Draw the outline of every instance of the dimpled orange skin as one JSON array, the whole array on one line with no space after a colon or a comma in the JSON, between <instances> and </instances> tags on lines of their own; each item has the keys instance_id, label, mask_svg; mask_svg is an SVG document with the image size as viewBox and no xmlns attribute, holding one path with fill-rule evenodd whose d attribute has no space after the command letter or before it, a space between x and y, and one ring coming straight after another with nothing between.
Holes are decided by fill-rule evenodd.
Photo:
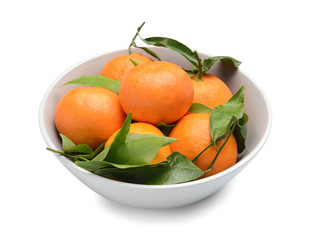
<instances>
[{"instance_id":1,"label":"dimpled orange skin","mask_svg":"<svg viewBox=\"0 0 310 240\"><path fill-rule=\"evenodd\" d=\"M132 118L137 121L150 123L155 125L161 122L168 124L175 122L185 115L192 104L194 92L193 83L191 79L183 69L177 65L172 63L161 61L153 61L155 62L146 63L138 65L127 73L121 83L119 94L122 107L126 113L132 112Z\"/></svg>"},{"instance_id":2,"label":"dimpled orange skin","mask_svg":"<svg viewBox=\"0 0 310 240\"><path fill-rule=\"evenodd\" d=\"M135 66L130 60L131 59L138 61L143 63L152 61L152 59L142 56L140 53L135 53L133 54L116 57L111 60L105 65L100 74L109 78L116 80L121 81L126 73Z\"/></svg>"},{"instance_id":3,"label":"dimpled orange skin","mask_svg":"<svg viewBox=\"0 0 310 240\"><path fill-rule=\"evenodd\" d=\"M177 151L181 153L191 160L192 160L206 147L211 143L210 129L209 122L209 113L194 113L185 116L180 120L172 130L168 136L171 137L178 138L178 141L170 145L172 152ZM207 172L206 177L210 176L225 170L235 164L237 159L237 144L235 139L232 134L229 139L219 155L211 171ZM195 163L199 168L205 171L209 166L217 153L213 145L201 155ZM217 147L220 148L225 141L224 139L217 142Z\"/></svg>"},{"instance_id":4,"label":"dimpled orange skin","mask_svg":"<svg viewBox=\"0 0 310 240\"><path fill-rule=\"evenodd\" d=\"M60 100L57 105L54 117L56 127L59 133L63 134L72 140L76 144L86 144L94 149L104 142L118 129L122 126L126 116L121 107L119 100L119 96L115 93L104 88L94 87L79 87L73 89L65 94Z\"/></svg>"},{"instance_id":5,"label":"dimpled orange skin","mask_svg":"<svg viewBox=\"0 0 310 240\"><path fill-rule=\"evenodd\" d=\"M149 134L157 136L161 136L164 137L164 134L156 127L150 124L146 123L132 123L130 126L130 128L129 133L144 134ZM152 160L150 164L155 164L164 161L166 161L168 156L171 154L171 150L169 145L165 145L167 146L162 147L156 155L154 159ZM112 135L108 140L105 145L105 147L108 147L113 141L116 135L119 131L118 129L116 132L112 134Z\"/></svg>"},{"instance_id":6,"label":"dimpled orange skin","mask_svg":"<svg viewBox=\"0 0 310 240\"><path fill-rule=\"evenodd\" d=\"M193 77L194 93L194 97L193 102L196 103L201 103L209 107L209 108L213 108L219 105L223 105L224 104L232 97L232 93L228 87L222 80L211 74L206 73L202 77L202 81L197 81L197 77Z\"/></svg>"}]
</instances>

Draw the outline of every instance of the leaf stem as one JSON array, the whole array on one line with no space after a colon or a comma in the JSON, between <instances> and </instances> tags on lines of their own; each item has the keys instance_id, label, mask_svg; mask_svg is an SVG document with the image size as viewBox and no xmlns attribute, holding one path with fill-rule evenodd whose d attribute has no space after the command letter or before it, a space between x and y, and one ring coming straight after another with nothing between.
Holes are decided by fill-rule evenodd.
<instances>
[{"instance_id":1,"label":"leaf stem","mask_svg":"<svg viewBox=\"0 0 310 240\"><path fill-rule=\"evenodd\" d=\"M68 155L63 152L50 148L47 147L46 149L52 152L65 156L66 156Z\"/></svg>"},{"instance_id":2,"label":"leaf stem","mask_svg":"<svg viewBox=\"0 0 310 240\"><path fill-rule=\"evenodd\" d=\"M64 152L63 152L50 148L47 147L46 149L50 151L66 157L68 157L76 160L89 161L89 160L82 156L77 156L79 155L75 156L70 154L68 154Z\"/></svg>"},{"instance_id":3,"label":"leaf stem","mask_svg":"<svg viewBox=\"0 0 310 240\"><path fill-rule=\"evenodd\" d=\"M194 163L205 151L213 145L213 142L211 142L208 146L199 153L192 161Z\"/></svg>"},{"instance_id":4,"label":"leaf stem","mask_svg":"<svg viewBox=\"0 0 310 240\"><path fill-rule=\"evenodd\" d=\"M142 24L142 25L137 28L137 32L136 33L132 39L132 40L129 46L128 50L129 54L132 54L133 53L131 49L132 46L136 46L135 40L139 34L139 33L141 29L145 23L144 21Z\"/></svg>"},{"instance_id":5,"label":"leaf stem","mask_svg":"<svg viewBox=\"0 0 310 240\"><path fill-rule=\"evenodd\" d=\"M205 174L213 169L213 164L214 166L215 162L217 159L221 151L224 147L229 139L234 130L237 123L238 123L238 119L236 117L234 121L234 122L229 133L229 134L225 140L225 141L218 151L215 157L205 172Z\"/></svg>"}]
</instances>

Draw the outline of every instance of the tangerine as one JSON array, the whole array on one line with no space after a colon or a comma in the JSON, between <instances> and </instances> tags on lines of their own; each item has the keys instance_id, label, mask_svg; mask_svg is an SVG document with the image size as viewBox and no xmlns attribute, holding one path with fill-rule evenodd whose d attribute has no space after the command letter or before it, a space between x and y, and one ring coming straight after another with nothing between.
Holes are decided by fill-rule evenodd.
<instances>
[{"instance_id":1,"label":"tangerine","mask_svg":"<svg viewBox=\"0 0 310 240\"><path fill-rule=\"evenodd\" d=\"M109 61L103 68L100 74L109 78L116 80L121 81L126 73L131 69L135 67L135 65L129 60L132 59L143 63L152 61L151 59L143 56L139 53L135 53L133 54L121 56L116 57Z\"/></svg>"},{"instance_id":2,"label":"tangerine","mask_svg":"<svg viewBox=\"0 0 310 240\"><path fill-rule=\"evenodd\" d=\"M79 87L73 89L65 94L60 100L57 105L54 117L56 127L59 133L63 134L72 140L76 144L86 144L94 149L107 140L115 131L121 127L126 117L119 102L119 96L115 93L105 88L93 87Z\"/></svg>"},{"instance_id":3,"label":"tangerine","mask_svg":"<svg viewBox=\"0 0 310 240\"><path fill-rule=\"evenodd\" d=\"M123 108L126 113L132 112L132 118L137 121L150 123L155 125L161 122L168 124L172 123L178 120L186 114L192 103L194 94L193 82L186 72L179 66L173 63L162 61L155 61L152 62L141 64L132 69L126 74L121 83L119 94L120 98L120 102Z\"/></svg>"},{"instance_id":4,"label":"tangerine","mask_svg":"<svg viewBox=\"0 0 310 240\"><path fill-rule=\"evenodd\" d=\"M209 120L209 113L193 113L185 116L180 120L172 130L169 135L169 137L173 137L179 140L170 145L172 152L177 151L185 155L188 159L192 160L205 148L211 143L210 127ZM235 139L233 135L231 135L226 144L221 151L214 165L212 170L206 173L206 176L210 176L225 170L230 167L234 165L237 159L237 144ZM217 153L217 152L214 146L209 147L206 151L193 163L201 169L205 171L207 170ZM217 148L219 149L222 145L226 139L223 139L217 142Z\"/></svg>"},{"instance_id":5,"label":"tangerine","mask_svg":"<svg viewBox=\"0 0 310 240\"><path fill-rule=\"evenodd\" d=\"M192 77L193 81L194 89L194 98L193 102L196 103L201 103L209 107L209 108L213 108L219 105L222 105L226 103L232 96L232 94L230 90L226 84L220 79L213 75L208 73L204 73L201 79L202 80L198 80L198 77Z\"/></svg>"}]
</instances>

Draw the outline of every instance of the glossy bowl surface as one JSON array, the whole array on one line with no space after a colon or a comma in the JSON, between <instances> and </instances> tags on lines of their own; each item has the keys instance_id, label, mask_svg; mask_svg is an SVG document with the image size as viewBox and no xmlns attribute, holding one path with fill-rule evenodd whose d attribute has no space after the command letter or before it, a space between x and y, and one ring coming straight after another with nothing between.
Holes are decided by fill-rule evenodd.
<instances>
[{"instance_id":1,"label":"glossy bowl surface","mask_svg":"<svg viewBox=\"0 0 310 240\"><path fill-rule=\"evenodd\" d=\"M218 190L245 168L260 150L263 146L267 139L271 128L271 110L265 95L255 82L240 70L221 63L217 63L211 68L210 72L224 81L234 94L242 85L246 85L245 106L245 111L249 117L248 126L248 131L247 148L239 162L232 167L220 173L207 178L186 183L170 185L154 186L126 183L112 180L96 175L79 167L65 157L55 154L55 156L70 172L91 189L100 195L106 198L119 203L132 206L146 208L168 208L177 207L193 203L209 196ZM57 103L62 96L71 89L77 87L77 85L69 85L59 88L63 84L69 81L85 75L99 75L104 65L111 59L117 56L128 54L127 48L102 54L90 58L75 65L66 71L55 80L47 90L42 100L39 111L39 123L42 134L48 147L61 150L61 143L56 129L54 123L54 114ZM156 51L162 60L175 63L186 69L190 68L187 60L180 55L166 48L150 48ZM199 54L203 59L209 57L209 55L203 54Z\"/></svg>"}]
</instances>

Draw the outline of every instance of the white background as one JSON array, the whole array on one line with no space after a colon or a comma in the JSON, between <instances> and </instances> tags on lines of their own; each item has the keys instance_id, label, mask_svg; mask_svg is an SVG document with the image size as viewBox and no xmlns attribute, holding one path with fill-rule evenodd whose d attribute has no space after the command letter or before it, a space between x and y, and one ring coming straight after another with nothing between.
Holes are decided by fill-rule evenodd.
<instances>
[{"instance_id":1,"label":"white background","mask_svg":"<svg viewBox=\"0 0 310 240\"><path fill-rule=\"evenodd\" d=\"M310 46L309 28L310 16L306 1L166 1L89 1L1 1L0 6L0 62L1 143L0 202L0 239L219 239L309 239L309 219L310 209L309 184L310 180L309 133L309 93ZM243 62L241 68L258 82L268 96L273 112L273 125L270 137L262 150L249 166L215 195L193 205L169 210L149 210L127 207L114 203L99 196L86 187L67 171L46 147L38 126L38 110L41 99L47 88L57 76L72 65L84 59L102 52L127 47L136 29L145 20L142 36L165 36L177 39L195 49L214 55L226 55L235 57Z\"/></svg>"}]
</instances>

